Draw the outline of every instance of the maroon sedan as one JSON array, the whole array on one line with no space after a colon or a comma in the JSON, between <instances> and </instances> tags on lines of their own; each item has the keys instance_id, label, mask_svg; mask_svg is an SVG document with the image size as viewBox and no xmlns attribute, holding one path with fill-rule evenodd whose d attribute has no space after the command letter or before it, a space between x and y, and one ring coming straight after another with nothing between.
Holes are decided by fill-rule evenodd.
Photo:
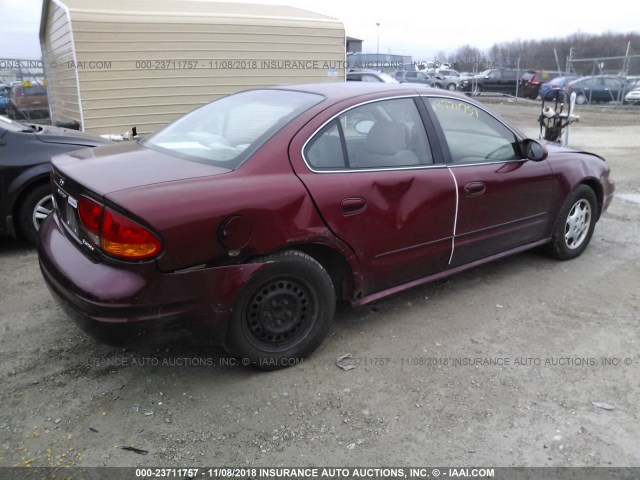
<instances>
[{"instance_id":1,"label":"maroon sedan","mask_svg":"<svg viewBox=\"0 0 640 480\"><path fill-rule=\"evenodd\" d=\"M144 141L77 151L53 158L54 213L41 228L40 266L51 292L84 330L108 340L128 340L132 329L179 323L263 368L281 367L312 353L328 333L337 300L362 305L403 290L542 244L558 259L577 258L588 245L598 218L610 203L614 189L606 162L596 155L528 139L480 103L448 91L355 83L306 85L247 91L220 99L185 116Z\"/></svg>"}]
</instances>

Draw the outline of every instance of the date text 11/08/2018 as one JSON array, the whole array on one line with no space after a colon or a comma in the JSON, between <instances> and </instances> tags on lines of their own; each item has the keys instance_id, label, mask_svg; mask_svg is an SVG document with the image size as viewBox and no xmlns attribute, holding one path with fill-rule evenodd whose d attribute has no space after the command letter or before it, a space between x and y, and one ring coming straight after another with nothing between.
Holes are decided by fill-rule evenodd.
<instances>
[{"instance_id":1,"label":"date text 11/08/2018","mask_svg":"<svg viewBox=\"0 0 640 480\"><path fill-rule=\"evenodd\" d=\"M491 468L448 468L444 469L420 467L384 468L378 467L322 468L318 467L288 468L284 467L276 468L238 468L225 467L221 468L135 468L136 478L216 478L220 479L247 478L272 478L277 479L310 478L401 478L419 479L428 478L436 478L442 476L454 477L491 478L495 476L495 470Z\"/></svg>"}]
</instances>

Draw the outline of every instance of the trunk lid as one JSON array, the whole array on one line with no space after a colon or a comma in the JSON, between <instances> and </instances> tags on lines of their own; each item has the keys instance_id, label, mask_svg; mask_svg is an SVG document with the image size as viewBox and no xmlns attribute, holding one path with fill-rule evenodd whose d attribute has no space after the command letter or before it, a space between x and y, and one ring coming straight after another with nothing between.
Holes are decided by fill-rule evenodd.
<instances>
[{"instance_id":1,"label":"trunk lid","mask_svg":"<svg viewBox=\"0 0 640 480\"><path fill-rule=\"evenodd\" d=\"M142 192L151 185L175 183L189 179L211 177L230 172L231 170L183 159L146 148L135 142L124 143L91 149L84 149L53 157L53 194L55 202L55 210L60 222L89 255L97 255L99 250L81 223L78 206L83 195L105 204L110 204L110 195L119 192L138 190ZM128 218L145 226L153 226L134 212L122 212ZM138 196L152 203L156 200L154 194Z\"/></svg>"},{"instance_id":2,"label":"trunk lid","mask_svg":"<svg viewBox=\"0 0 640 480\"><path fill-rule=\"evenodd\" d=\"M181 158L156 151L145 147L135 142L124 143L91 149L83 149L52 158L57 180L62 179L64 184L68 177L81 186L97 195L102 196L122 190L160 183L217 175L227 173L231 170Z\"/></svg>"}]
</instances>

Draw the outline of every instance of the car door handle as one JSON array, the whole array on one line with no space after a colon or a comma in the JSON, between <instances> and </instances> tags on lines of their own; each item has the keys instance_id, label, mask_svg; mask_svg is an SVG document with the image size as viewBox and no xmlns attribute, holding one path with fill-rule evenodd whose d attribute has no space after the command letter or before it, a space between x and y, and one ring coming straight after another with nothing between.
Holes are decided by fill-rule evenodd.
<instances>
[{"instance_id":1,"label":"car door handle","mask_svg":"<svg viewBox=\"0 0 640 480\"><path fill-rule=\"evenodd\" d=\"M484 182L475 181L467 183L464 187L465 196L470 197L478 196L484 194L486 190L486 186Z\"/></svg>"},{"instance_id":2,"label":"car door handle","mask_svg":"<svg viewBox=\"0 0 640 480\"><path fill-rule=\"evenodd\" d=\"M346 216L350 215L354 215L363 212L366 208L366 202L363 198L357 197L349 197L351 198L346 198L342 201L341 206L342 213Z\"/></svg>"}]
</instances>

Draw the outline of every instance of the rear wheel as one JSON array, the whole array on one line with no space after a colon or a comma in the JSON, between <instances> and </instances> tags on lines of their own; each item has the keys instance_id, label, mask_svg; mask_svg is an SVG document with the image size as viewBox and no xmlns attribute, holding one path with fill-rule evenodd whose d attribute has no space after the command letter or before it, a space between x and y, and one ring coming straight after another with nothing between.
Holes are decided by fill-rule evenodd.
<instances>
[{"instance_id":1,"label":"rear wheel","mask_svg":"<svg viewBox=\"0 0 640 480\"><path fill-rule=\"evenodd\" d=\"M268 262L243 289L234 307L228 335L227 348L233 354L243 358L243 364L250 364L265 370L272 370L297 364L316 349L327 335L333 318L335 306L335 291L330 277L324 268L310 256L295 250L289 250L255 260L260 263Z\"/></svg>"},{"instance_id":2,"label":"rear wheel","mask_svg":"<svg viewBox=\"0 0 640 480\"><path fill-rule=\"evenodd\" d=\"M28 242L35 246L37 245L38 233L40 226L53 210L53 199L49 184L40 184L33 188L23 199L19 208L17 221L20 232Z\"/></svg>"},{"instance_id":3,"label":"rear wheel","mask_svg":"<svg viewBox=\"0 0 640 480\"><path fill-rule=\"evenodd\" d=\"M551 245L551 254L558 259L565 260L571 259L581 255L588 245L592 236L595 226L597 211L597 199L593 190L585 185L580 185L568 196L560 210L554 227Z\"/></svg>"}]
</instances>

